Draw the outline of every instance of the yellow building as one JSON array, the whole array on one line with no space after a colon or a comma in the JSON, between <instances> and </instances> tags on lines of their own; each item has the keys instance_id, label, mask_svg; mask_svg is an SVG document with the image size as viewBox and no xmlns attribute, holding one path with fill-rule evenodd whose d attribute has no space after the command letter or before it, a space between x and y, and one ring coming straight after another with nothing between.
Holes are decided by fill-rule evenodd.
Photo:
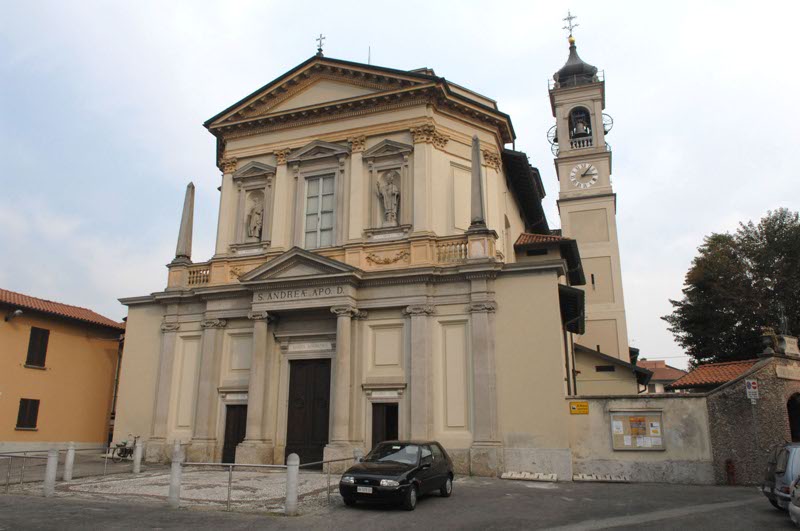
<instances>
[{"instance_id":1,"label":"yellow building","mask_svg":"<svg viewBox=\"0 0 800 531\"><path fill-rule=\"evenodd\" d=\"M6 290L0 289L0 355L0 451L39 449L75 442L78 448L97 446L108 442L110 419L123 325L87 309L36 298Z\"/></svg>"},{"instance_id":2,"label":"yellow building","mask_svg":"<svg viewBox=\"0 0 800 531\"><path fill-rule=\"evenodd\" d=\"M605 85L577 57L574 45L550 92L561 141L557 166L562 183L559 197L564 234L552 232L542 209L545 186L526 154L513 149L514 127L495 101L425 69L405 71L329 58L319 53L208 120L205 125L217 140L217 163L222 174L215 254L207 262L191 260L194 185L188 186L177 247L163 292L121 299L129 311L115 440L142 434L148 460L167 460L174 440L187 442L188 460L278 464L294 452L305 462L351 455L354 448L369 449L386 438L437 439L446 446L459 472L493 476L512 469L572 477L567 398L585 392L636 393L637 380L628 351L608 153L600 127ZM585 332L587 347L581 349L579 370L575 347ZM585 275L580 254L586 252L592 273ZM584 306L592 309L586 325Z\"/></svg>"}]
</instances>

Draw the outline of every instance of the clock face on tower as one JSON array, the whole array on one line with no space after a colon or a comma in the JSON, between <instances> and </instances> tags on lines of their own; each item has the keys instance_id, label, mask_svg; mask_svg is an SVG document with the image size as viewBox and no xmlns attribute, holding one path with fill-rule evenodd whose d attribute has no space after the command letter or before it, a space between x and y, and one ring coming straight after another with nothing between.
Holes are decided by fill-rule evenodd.
<instances>
[{"instance_id":1,"label":"clock face on tower","mask_svg":"<svg viewBox=\"0 0 800 531\"><path fill-rule=\"evenodd\" d=\"M571 170L569 178L575 187L586 189L597 183L599 173L595 166L589 163L580 163Z\"/></svg>"}]
</instances>

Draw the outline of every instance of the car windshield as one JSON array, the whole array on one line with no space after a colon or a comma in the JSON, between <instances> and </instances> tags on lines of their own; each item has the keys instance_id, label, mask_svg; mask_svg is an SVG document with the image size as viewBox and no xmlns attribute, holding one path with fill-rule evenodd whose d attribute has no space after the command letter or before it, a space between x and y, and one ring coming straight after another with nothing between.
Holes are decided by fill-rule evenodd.
<instances>
[{"instance_id":1,"label":"car windshield","mask_svg":"<svg viewBox=\"0 0 800 531\"><path fill-rule=\"evenodd\" d=\"M393 462L414 465L418 462L419 448L416 444L395 443L384 443L379 445L368 454L364 460L368 462Z\"/></svg>"}]
</instances>

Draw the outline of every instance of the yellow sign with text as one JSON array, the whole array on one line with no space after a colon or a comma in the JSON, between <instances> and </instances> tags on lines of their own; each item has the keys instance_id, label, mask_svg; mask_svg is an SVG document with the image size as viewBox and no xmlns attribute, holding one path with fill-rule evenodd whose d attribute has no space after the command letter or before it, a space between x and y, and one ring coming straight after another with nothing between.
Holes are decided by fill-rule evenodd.
<instances>
[{"instance_id":1,"label":"yellow sign with text","mask_svg":"<svg viewBox=\"0 0 800 531\"><path fill-rule=\"evenodd\" d=\"M589 415L589 405L588 401L574 401L569 403L570 414L575 415Z\"/></svg>"}]
</instances>

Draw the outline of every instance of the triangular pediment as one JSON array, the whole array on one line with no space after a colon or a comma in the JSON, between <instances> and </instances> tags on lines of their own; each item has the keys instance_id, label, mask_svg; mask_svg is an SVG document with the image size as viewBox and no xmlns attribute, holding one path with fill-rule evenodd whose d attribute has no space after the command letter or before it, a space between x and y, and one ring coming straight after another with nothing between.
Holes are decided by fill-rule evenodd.
<instances>
[{"instance_id":1,"label":"triangular pediment","mask_svg":"<svg viewBox=\"0 0 800 531\"><path fill-rule=\"evenodd\" d=\"M411 87L430 84L435 81L436 77L418 72L409 72L321 57L313 57L207 121L205 125L212 128L301 109L310 109L336 102L346 103L382 93L391 93Z\"/></svg>"},{"instance_id":2,"label":"triangular pediment","mask_svg":"<svg viewBox=\"0 0 800 531\"><path fill-rule=\"evenodd\" d=\"M243 275L239 279L241 283L257 283L269 281L278 281L299 280L335 276L347 276L359 273L359 269L329 258L324 257L302 249L295 247L290 250Z\"/></svg>"},{"instance_id":3,"label":"triangular pediment","mask_svg":"<svg viewBox=\"0 0 800 531\"><path fill-rule=\"evenodd\" d=\"M337 157L344 154L349 154L349 149L343 145L327 142L317 140L312 142L301 148L291 153L287 160L289 162L297 162L332 157Z\"/></svg>"},{"instance_id":4,"label":"triangular pediment","mask_svg":"<svg viewBox=\"0 0 800 531\"><path fill-rule=\"evenodd\" d=\"M255 161L253 161L246 164L235 172L233 174L233 178L236 179L269 175L274 175L277 169L273 166Z\"/></svg>"},{"instance_id":5,"label":"triangular pediment","mask_svg":"<svg viewBox=\"0 0 800 531\"><path fill-rule=\"evenodd\" d=\"M323 104L381 92L380 88L360 86L344 81L324 79L315 80L305 88L294 95L270 108L270 112L278 112Z\"/></svg>"},{"instance_id":6,"label":"triangular pediment","mask_svg":"<svg viewBox=\"0 0 800 531\"><path fill-rule=\"evenodd\" d=\"M363 158L378 158L409 153L413 151L413 146L387 139L380 142L374 146L364 151Z\"/></svg>"}]
</instances>

